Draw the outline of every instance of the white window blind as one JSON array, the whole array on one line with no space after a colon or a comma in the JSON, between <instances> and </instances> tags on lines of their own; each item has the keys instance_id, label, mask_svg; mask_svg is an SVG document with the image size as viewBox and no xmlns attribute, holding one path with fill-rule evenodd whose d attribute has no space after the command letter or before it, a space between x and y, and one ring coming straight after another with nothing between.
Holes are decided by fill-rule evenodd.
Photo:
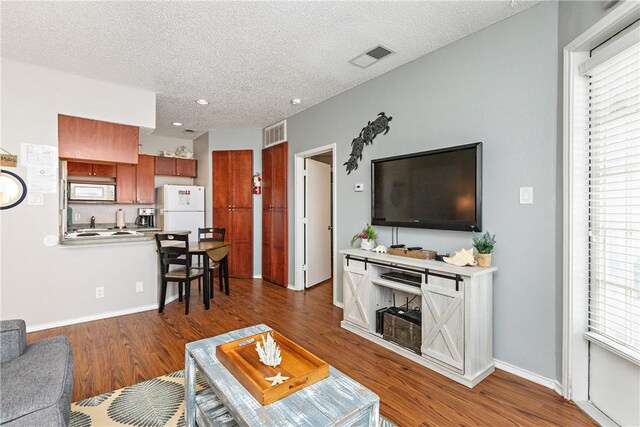
<instances>
[{"instance_id":1,"label":"white window blind","mask_svg":"<svg viewBox=\"0 0 640 427\"><path fill-rule=\"evenodd\" d=\"M630 351L636 359L640 358L640 45L636 39L630 42L628 38L625 43L616 42L617 52L603 50L605 56L591 58L584 70L589 80L589 129L588 166L589 173L588 192L589 226L589 331Z\"/></svg>"}]
</instances>

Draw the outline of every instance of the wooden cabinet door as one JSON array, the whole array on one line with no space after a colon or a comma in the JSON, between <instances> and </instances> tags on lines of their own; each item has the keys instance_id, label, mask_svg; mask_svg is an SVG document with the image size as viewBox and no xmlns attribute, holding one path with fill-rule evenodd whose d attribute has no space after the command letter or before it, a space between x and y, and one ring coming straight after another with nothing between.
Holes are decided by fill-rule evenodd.
<instances>
[{"instance_id":1,"label":"wooden cabinet door","mask_svg":"<svg viewBox=\"0 0 640 427\"><path fill-rule=\"evenodd\" d=\"M232 208L232 250L234 254L232 266L230 268L230 274L234 277L251 278L253 275L253 212L252 208Z\"/></svg>"},{"instance_id":2,"label":"wooden cabinet door","mask_svg":"<svg viewBox=\"0 0 640 427\"><path fill-rule=\"evenodd\" d=\"M262 152L262 190L263 210L266 209L271 208L273 204L272 198L273 188L273 175L272 171L273 167L272 162L272 149L264 149Z\"/></svg>"},{"instance_id":3,"label":"wooden cabinet door","mask_svg":"<svg viewBox=\"0 0 640 427\"><path fill-rule=\"evenodd\" d=\"M139 155L139 159L136 168L136 199L138 203L152 204L155 203L155 165L154 156L146 155Z\"/></svg>"},{"instance_id":4,"label":"wooden cabinet door","mask_svg":"<svg viewBox=\"0 0 640 427\"><path fill-rule=\"evenodd\" d=\"M366 270L357 266L358 262L351 261L348 267L345 262L343 272L343 316L344 320L368 330L370 330L372 314L370 311L371 289L372 284Z\"/></svg>"},{"instance_id":5,"label":"wooden cabinet door","mask_svg":"<svg viewBox=\"0 0 640 427\"><path fill-rule=\"evenodd\" d=\"M73 162L69 161L67 164L67 176L79 176L83 177L92 176L93 172L92 164L90 163Z\"/></svg>"},{"instance_id":6,"label":"wooden cabinet door","mask_svg":"<svg viewBox=\"0 0 640 427\"><path fill-rule=\"evenodd\" d=\"M282 208L287 206L287 177L288 155L288 150L287 143L285 142L272 147L272 203L273 207Z\"/></svg>"},{"instance_id":7,"label":"wooden cabinet door","mask_svg":"<svg viewBox=\"0 0 640 427\"><path fill-rule=\"evenodd\" d=\"M117 164L116 191L116 203L135 203L137 196L137 170L135 165L121 164Z\"/></svg>"},{"instance_id":8,"label":"wooden cabinet door","mask_svg":"<svg viewBox=\"0 0 640 427\"><path fill-rule=\"evenodd\" d=\"M253 170L253 150L241 150L239 151L233 151L231 157L232 158L230 172L232 177L231 194L232 207L239 208L251 208L253 205L252 180Z\"/></svg>"},{"instance_id":9,"label":"wooden cabinet door","mask_svg":"<svg viewBox=\"0 0 640 427\"><path fill-rule=\"evenodd\" d=\"M263 224L262 233L262 278L267 281L273 282L273 277L272 270L273 268L271 252L272 244L272 213L271 208L264 207L262 211L262 220Z\"/></svg>"},{"instance_id":10,"label":"wooden cabinet door","mask_svg":"<svg viewBox=\"0 0 640 427\"><path fill-rule=\"evenodd\" d=\"M155 175L163 175L174 176L176 173L176 158L167 157L155 156L154 161L155 159L155 167L154 171Z\"/></svg>"},{"instance_id":11,"label":"wooden cabinet door","mask_svg":"<svg viewBox=\"0 0 640 427\"><path fill-rule=\"evenodd\" d=\"M422 286L422 354L452 367L464 374L464 283L460 282L456 291L455 278L447 279L429 275L427 284Z\"/></svg>"},{"instance_id":12,"label":"wooden cabinet door","mask_svg":"<svg viewBox=\"0 0 640 427\"><path fill-rule=\"evenodd\" d=\"M287 240L286 217L287 213L285 208L272 208L271 214L272 232L272 236L270 256L272 265L271 272L271 282L284 287L288 286L288 265Z\"/></svg>"},{"instance_id":13,"label":"wooden cabinet door","mask_svg":"<svg viewBox=\"0 0 640 427\"><path fill-rule=\"evenodd\" d=\"M231 155L229 151L212 151L212 187L213 209L230 209L232 204L230 195L231 193L230 188L232 184L230 173L231 166Z\"/></svg>"},{"instance_id":14,"label":"wooden cabinet door","mask_svg":"<svg viewBox=\"0 0 640 427\"><path fill-rule=\"evenodd\" d=\"M92 167L93 177L104 177L115 178L117 175L116 164L93 164Z\"/></svg>"},{"instance_id":15,"label":"wooden cabinet door","mask_svg":"<svg viewBox=\"0 0 640 427\"><path fill-rule=\"evenodd\" d=\"M194 178L197 177L197 161L193 159L185 159L175 158L175 170L177 176L192 177Z\"/></svg>"},{"instance_id":16,"label":"wooden cabinet door","mask_svg":"<svg viewBox=\"0 0 640 427\"><path fill-rule=\"evenodd\" d=\"M64 159L69 159L104 162L136 164L138 157L139 132L137 127L63 115L58 115L58 140L59 158Z\"/></svg>"}]
</instances>

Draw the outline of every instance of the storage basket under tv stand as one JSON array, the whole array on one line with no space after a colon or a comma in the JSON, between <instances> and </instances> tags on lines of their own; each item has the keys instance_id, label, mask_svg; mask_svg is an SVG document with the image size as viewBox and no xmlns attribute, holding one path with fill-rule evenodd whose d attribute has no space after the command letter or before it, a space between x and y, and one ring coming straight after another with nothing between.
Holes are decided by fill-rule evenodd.
<instances>
[{"instance_id":1,"label":"storage basket under tv stand","mask_svg":"<svg viewBox=\"0 0 640 427\"><path fill-rule=\"evenodd\" d=\"M343 255L343 319L341 326L348 330L410 359L468 387L473 387L494 371L492 316L492 277L497 268L457 267L440 261L416 259L372 252L359 249L346 249L339 252ZM397 305L402 305L402 298L419 298L422 314L422 355L384 339L376 331L375 318L376 310L390 306L393 294L400 295ZM383 273L395 270L422 275L420 287L379 277Z\"/></svg>"}]
</instances>

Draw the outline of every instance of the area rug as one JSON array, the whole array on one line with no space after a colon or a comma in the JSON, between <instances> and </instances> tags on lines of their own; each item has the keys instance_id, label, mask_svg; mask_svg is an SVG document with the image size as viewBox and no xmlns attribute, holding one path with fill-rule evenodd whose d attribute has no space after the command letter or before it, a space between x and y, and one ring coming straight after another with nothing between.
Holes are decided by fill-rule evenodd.
<instances>
[{"instance_id":1,"label":"area rug","mask_svg":"<svg viewBox=\"0 0 640 427\"><path fill-rule=\"evenodd\" d=\"M184 371L177 371L172 373L110 392L76 402L71 405L70 427L95 427L126 426L147 427L184 426ZM196 376L196 390L201 391L209 386L199 372ZM380 417L380 427L395 427L390 421Z\"/></svg>"}]
</instances>

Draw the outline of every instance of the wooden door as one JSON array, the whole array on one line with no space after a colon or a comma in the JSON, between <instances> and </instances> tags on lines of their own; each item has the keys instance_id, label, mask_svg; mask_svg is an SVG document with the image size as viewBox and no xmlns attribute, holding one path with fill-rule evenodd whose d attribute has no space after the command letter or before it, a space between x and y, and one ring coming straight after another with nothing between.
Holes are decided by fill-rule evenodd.
<instances>
[{"instance_id":1,"label":"wooden door","mask_svg":"<svg viewBox=\"0 0 640 427\"><path fill-rule=\"evenodd\" d=\"M263 263L263 278L272 283L286 287L288 283L288 239L286 186L287 188L287 144L283 143L263 150Z\"/></svg>"},{"instance_id":2,"label":"wooden door","mask_svg":"<svg viewBox=\"0 0 640 427\"><path fill-rule=\"evenodd\" d=\"M272 213L271 208L263 208L262 213L262 220L263 224L262 235L262 278L269 282L273 282L272 267L272 258L271 254L272 246Z\"/></svg>"},{"instance_id":3,"label":"wooden door","mask_svg":"<svg viewBox=\"0 0 640 427\"><path fill-rule=\"evenodd\" d=\"M288 277L287 228L287 212L285 208L272 208L272 233L271 252L270 256L272 265L271 282L284 287L288 286Z\"/></svg>"},{"instance_id":4,"label":"wooden door","mask_svg":"<svg viewBox=\"0 0 640 427\"><path fill-rule=\"evenodd\" d=\"M177 176L192 177L197 177L197 161L193 159L187 159L175 158L175 170Z\"/></svg>"},{"instance_id":5,"label":"wooden door","mask_svg":"<svg viewBox=\"0 0 640 427\"><path fill-rule=\"evenodd\" d=\"M422 354L452 367L464 374L464 282L459 282L456 290L455 278L447 279L429 275L427 284L422 286L422 307L423 315L422 338L423 342L422 349Z\"/></svg>"},{"instance_id":6,"label":"wooden door","mask_svg":"<svg viewBox=\"0 0 640 427\"><path fill-rule=\"evenodd\" d=\"M350 260L348 266L345 258L343 272L343 316L344 320L367 330L370 330L372 313L370 313L371 285L368 275L361 262Z\"/></svg>"},{"instance_id":7,"label":"wooden door","mask_svg":"<svg viewBox=\"0 0 640 427\"><path fill-rule=\"evenodd\" d=\"M155 175L163 175L174 176L176 173L176 158L156 156L154 158L155 163L155 167L154 171Z\"/></svg>"},{"instance_id":8,"label":"wooden door","mask_svg":"<svg viewBox=\"0 0 640 427\"><path fill-rule=\"evenodd\" d=\"M137 195L136 200L140 203L152 204L155 203L155 163L154 156L146 155L139 155L138 165L136 167L136 193Z\"/></svg>"},{"instance_id":9,"label":"wooden door","mask_svg":"<svg viewBox=\"0 0 640 427\"><path fill-rule=\"evenodd\" d=\"M137 180L136 165L121 164L117 164L116 191L116 203L134 203L137 197Z\"/></svg>"},{"instance_id":10,"label":"wooden door","mask_svg":"<svg viewBox=\"0 0 640 427\"><path fill-rule=\"evenodd\" d=\"M213 205L214 213L216 209L231 209L231 193L230 188L232 184L230 171L231 165L231 151L212 151L212 179Z\"/></svg>"},{"instance_id":11,"label":"wooden door","mask_svg":"<svg viewBox=\"0 0 640 427\"><path fill-rule=\"evenodd\" d=\"M252 208L232 208L232 223L231 227L232 233L232 250L234 253L233 261L230 267L230 275L234 277L249 278L253 277L253 212Z\"/></svg>"},{"instance_id":12,"label":"wooden door","mask_svg":"<svg viewBox=\"0 0 640 427\"><path fill-rule=\"evenodd\" d=\"M136 164L138 159L138 152L139 134L138 127L118 124L64 115L58 115L58 140L59 158L64 159L72 159L99 162L106 162Z\"/></svg>"},{"instance_id":13,"label":"wooden door","mask_svg":"<svg viewBox=\"0 0 640 427\"><path fill-rule=\"evenodd\" d=\"M252 150L241 150L232 152L232 159L230 172L232 177L232 181L230 189L231 191L232 207L239 208L251 208L253 205L252 180L253 172L253 154Z\"/></svg>"},{"instance_id":14,"label":"wooden door","mask_svg":"<svg viewBox=\"0 0 640 427\"><path fill-rule=\"evenodd\" d=\"M93 172L92 164L90 163L73 162L69 161L67 164L67 176L77 176L81 177L92 176Z\"/></svg>"},{"instance_id":15,"label":"wooden door","mask_svg":"<svg viewBox=\"0 0 640 427\"><path fill-rule=\"evenodd\" d=\"M117 175L116 164L93 164L92 167L93 177L104 177L115 178Z\"/></svg>"},{"instance_id":16,"label":"wooden door","mask_svg":"<svg viewBox=\"0 0 640 427\"><path fill-rule=\"evenodd\" d=\"M288 155L288 150L287 143L285 142L271 147L272 151L272 205L276 208L282 208L287 206L287 177Z\"/></svg>"},{"instance_id":17,"label":"wooden door","mask_svg":"<svg viewBox=\"0 0 640 427\"><path fill-rule=\"evenodd\" d=\"M263 211L272 207L273 203L272 199L273 187L273 176L272 171L273 167L272 162L272 149L264 149L262 152L262 200Z\"/></svg>"}]
</instances>

